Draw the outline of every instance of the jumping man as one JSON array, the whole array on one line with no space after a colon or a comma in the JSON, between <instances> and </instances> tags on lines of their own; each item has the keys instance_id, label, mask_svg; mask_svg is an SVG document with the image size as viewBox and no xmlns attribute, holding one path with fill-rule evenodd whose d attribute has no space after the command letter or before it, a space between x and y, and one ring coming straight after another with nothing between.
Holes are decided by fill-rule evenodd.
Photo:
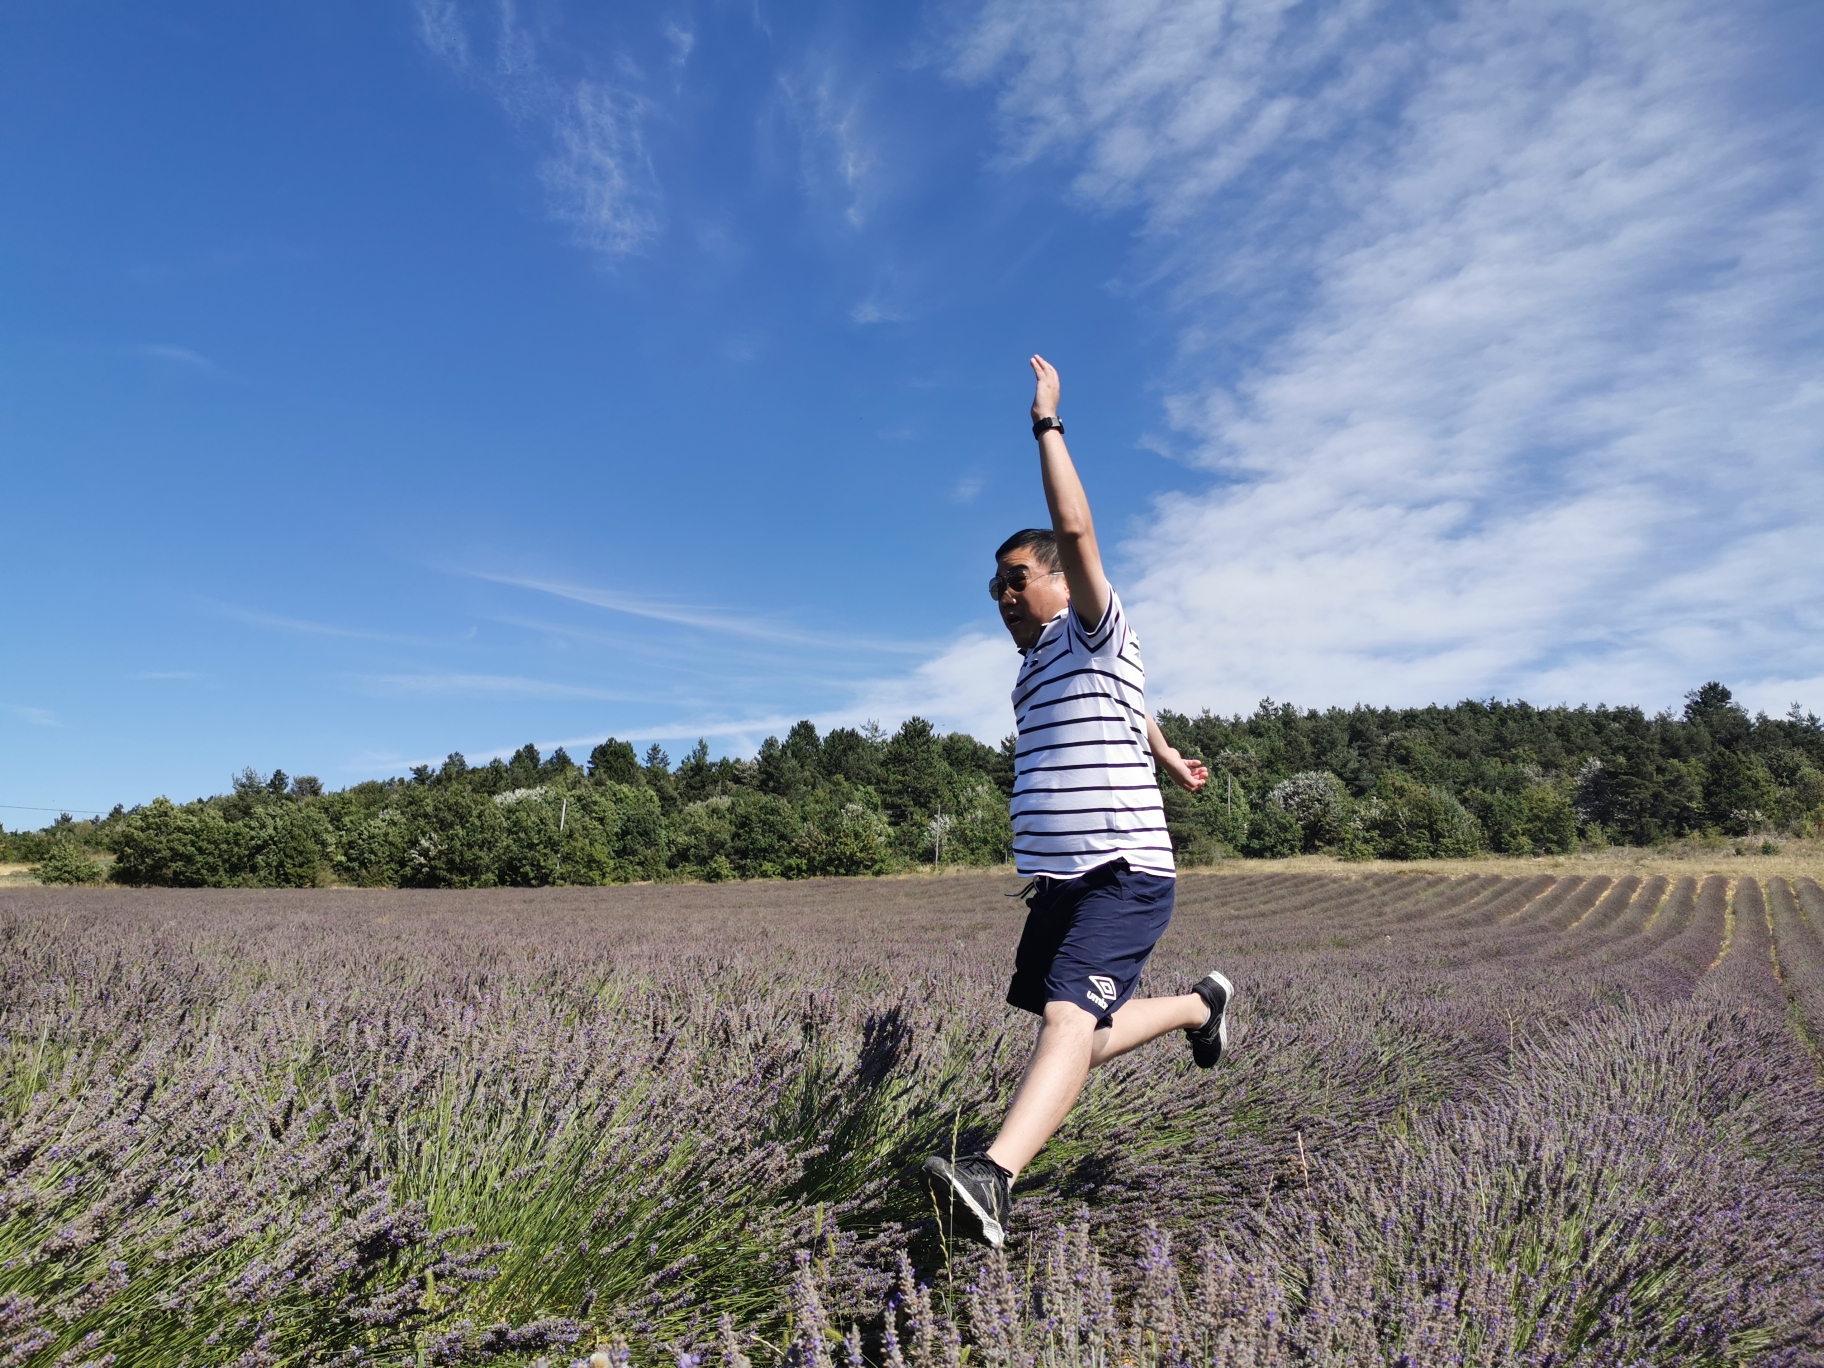
<instances>
[{"instance_id":1,"label":"jumping man","mask_svg":"<svg viewBox=\"0 0 1824 1368\"><path fill-rule=\"evenodd\" d=\"M1137 979L1172 915L1176 873L1154 767L1193 793L1207 782L1207 768L1170 747L1146 708L1140 646L1102 569L1087 497L1069 455L1057 415L1061 379L1050 363L1034 355L1035 393L1031 411L1052 527L1019 531L999 548L990 590L1022 660L1012 695L1019 741L1011 809L1016 870L1034 881L1006 1001L1041 1017L1037 1042L998 1137L986 1152L926 1159L922 1169L938 1209L966 1233L998 1248L1004 1241L1012 1183L1070 1112L1092 1068L1174 1030L1187 1033L1196 1065L1210 1069L1223 1054L1232 984L1213 971L1182 996L1132 999Z\"/></svg>"}]
</instances>

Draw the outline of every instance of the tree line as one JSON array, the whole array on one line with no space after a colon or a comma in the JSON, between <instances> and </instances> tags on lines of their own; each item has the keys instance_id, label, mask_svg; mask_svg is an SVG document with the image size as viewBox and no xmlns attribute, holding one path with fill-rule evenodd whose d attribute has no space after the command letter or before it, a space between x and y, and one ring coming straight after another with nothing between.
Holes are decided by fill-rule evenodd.
<instances>
[{"instance_id":1,"label":"tree line","mask_svg":"<svg viewBox=\"0 0 1824 1368\"><path fill-rule=\"evenodd\" d=\"M178 886L307 886L327 883L440 888L878 874L929 864L993 865L1010 860L1015 737L995 748L912 717L890 735L873 725L820 733L809 720L765 741L753 758L712 758L702 740L674 766L666 751L609 738L578 763L561 748L545 756L533 745L475 767L453 753L440 765L331 792L313 777L244 770L228 793L179 805L163 798L86 823L64 817L41 831L3 834L5 859L37 863L46 882L101 878L93 851L114 856L107 876L126 884ZM1180 864L1325 851L1347 858L1411 859L1566 852L1581 845L1649 846L1698 835L1751 840L1824 834L1824 723L1796 706L1783 718L1748 714L1720 683L1691 692L1681 713L1648 715L1638 708L1466 701L1449 708L1304 710L1265 699L1251 716L1160 714L1161 729L1178 749L1208 762L1213 780L1196 796L1165 786L1166 816Z\"/></svg>"}]
</instances>

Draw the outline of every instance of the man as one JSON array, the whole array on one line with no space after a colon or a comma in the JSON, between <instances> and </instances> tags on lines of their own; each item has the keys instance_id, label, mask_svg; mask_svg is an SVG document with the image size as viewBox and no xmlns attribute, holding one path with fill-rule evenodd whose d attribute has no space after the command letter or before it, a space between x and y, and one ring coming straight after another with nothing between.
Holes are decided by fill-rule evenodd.
<instances>
[{"instance_id":1,"label":"man","mask_svg":"<svg viewBox=\"0 0 1824 1368\"><path fill-rule=\"evenodd\" d=\"M1226 1013L1234 988L1222 974L1213 971L1180 997L1133 999L1130 994L1174 907L1175 871L1154 765L1192 793L1209 779L1205 765L1172 749L1146 710L1140 646L1102 569L1087 497L1068 453L1058 415L1059 372L1034 355L1035 395L1031 411L1052 527L1018 532L999 548L990 587L1004 624L1024 658L1012 693L1018 736L1012 810L1016 869L1034 880L1007 1001L1041 1017L1038 1040L999 1134L985 1153L930 1157L923 1166L924 1178L945 1223L996 1248L1004 1243L1011 1184L1071 1111L1091 1069L1172 1031L1185 1031L1198 1066L1213 1068L1226 1046Z\"/></svg>"}]
</instances>

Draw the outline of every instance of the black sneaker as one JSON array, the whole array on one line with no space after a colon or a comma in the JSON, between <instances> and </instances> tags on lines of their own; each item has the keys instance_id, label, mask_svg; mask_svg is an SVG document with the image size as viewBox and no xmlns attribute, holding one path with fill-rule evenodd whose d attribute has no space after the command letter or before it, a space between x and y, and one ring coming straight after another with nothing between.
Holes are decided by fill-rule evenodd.
<instances>
[{"instance_id":1,"label":"black sneaker","mask_svg":"<svg viewBox=\"0 0 1824 1368\"><path fill-rule=\"evenodd\" d=\"M1185 1031L1191 1044L1195 1063L1201 1068L1208 1069L1216 1065L1224 1053L1227 1043L1226 1010L1234 995L1233 984L1220 972L1212 971L1192 989L1210 1006L1210 1017L1203 1026Z\"/></svg>"},{"instance_id":2,"label":"black sneaker","mask_svg":"<svg viewBox=\"0 0 1824 1368\"><path fill-rule=\"evenodd\" d=\"M941 1156L931 1156L922 1164L922 1174L946 1231L959 1231L998 1250L1003 1245L1010 1198L1011 1175L983 1152L958 1156L953 1162Z\"/></svg>"}]
</instances>

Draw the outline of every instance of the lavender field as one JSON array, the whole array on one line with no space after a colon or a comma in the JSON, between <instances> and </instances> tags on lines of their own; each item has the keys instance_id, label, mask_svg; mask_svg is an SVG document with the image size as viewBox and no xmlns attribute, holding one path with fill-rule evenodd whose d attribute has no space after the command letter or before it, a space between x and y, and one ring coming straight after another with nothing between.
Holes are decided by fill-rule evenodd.
<instances>
[{"instance_id":1,"label":"lavender field","mask_svg":"<svg viewBox=\"0 0 1824 1368\"><path fill-rule=\"evenodd\" d=\"M943 1246L906 1171L926 1152L979 1142L1023 1064L1031 1021L999 1005L1021 911L1006 876L472 893L0 891L0 1009L8 1050L0 1128L0 1365L571 1363L598 1349L641 1365L1150 1368L1181 1364L1824 1364L1824 890L1809 879L1519 878L1373 873L1190 876L1149 978L1159 992L1222 966L1240 990L1231 1057L1207 1075L1170 1039L1099 1072L1067 1127L1020 1183L1007 1255Z\"/></svg>"}]
</instances>

